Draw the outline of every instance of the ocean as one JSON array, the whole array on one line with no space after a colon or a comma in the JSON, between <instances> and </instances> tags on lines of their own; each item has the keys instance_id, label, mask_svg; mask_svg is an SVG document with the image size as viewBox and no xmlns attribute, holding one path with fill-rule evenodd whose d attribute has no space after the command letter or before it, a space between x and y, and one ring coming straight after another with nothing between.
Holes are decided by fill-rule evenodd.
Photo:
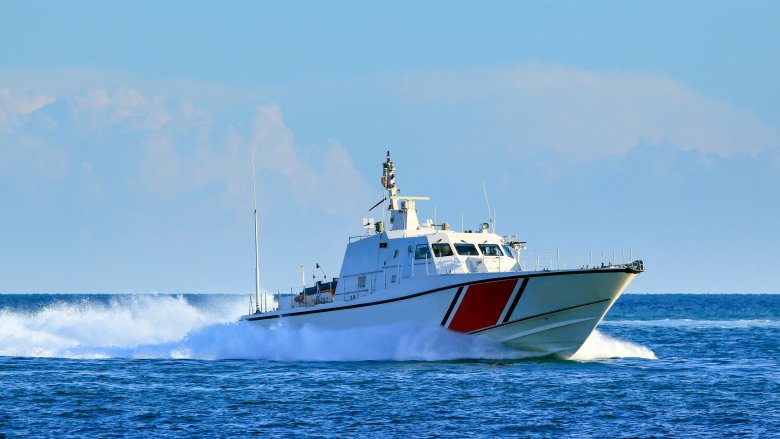
<instances>
[{"instance_id":1,"label":"ocean","mask_svg":"<svg viewBox=\"0 0 780 439\"><path fill-rule=\"evenodd\" d=\"M215 437L254 436L277 437L663 437L780 437L780 295L624 295L572 361L552 358L518 358L516 353L485 339L451 333L438 328L389 327L331 331L316 328L263 330L236 321L248 308L247 296L215 295L0 295L0 437Z\"/></svg>"}]
</instances>

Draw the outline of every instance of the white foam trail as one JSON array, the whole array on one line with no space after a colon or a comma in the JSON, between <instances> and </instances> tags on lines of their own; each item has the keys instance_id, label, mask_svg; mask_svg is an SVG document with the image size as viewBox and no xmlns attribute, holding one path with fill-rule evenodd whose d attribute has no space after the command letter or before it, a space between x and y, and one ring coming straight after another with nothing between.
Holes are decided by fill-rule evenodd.
<instances>
[{"instance_id":1,"label":"white foam trail","mask_svg":"<svg viewBox=\"0 0 780 439\"><path fill-rule=\"evenodd\" d=\"M403 325L343 330L324 330L312 327L292 328L283 326L267 329L236 320L248 310L245 296L210 301L195 307L182 296L138 295L115 297L108 304L83 301L62 302L32 313L0 310L0 356L87 358L134 358L263 359L293 361L421 360L478 359L504 359L517 358L519 354L490 339L457 334L438 327L424 328Z\"/></svg>"},{"instance_id":2,"label":"white foam trail","mask_svg":"<svg viewBox=\"0 0 780 439\"><path fill-rule=\"evenodd\" d=\"M215 325L189 335L180 342L153 346L138 346L129 355L136 358L252 359L263 359L283 361L355 361L378 360L404 361L415 360L429 361L467 359L510 359L519 358L520 354L490 339L459 334L437 327L415 327L401 324L397 325L337 330L325 330L313 327L293 328L283 326L267 329L243 322Z\"/></svg>"},{"instance_id":3,"label":"white foam trail","mask_svg":"<svg viewBox=\"0 0 780 439\"><path fill-rule=\"evenodd\" d=\"M658 359L653 351L643 346L631 342L618 339L594 330L594 331L579 350L570 358L573 360L583 361L600 359L623 358L629 358Z\"/></svg>"},{"instance_id":4,"label":"white foam trail","mask_svg":"<svg viewBox=\"0 0 780 439\"><path fill-rule=\"evenodd\" d=\"M455 333L439 327L423 327L401 324L379 327L327 330L312 327L294 328L283 326L268 329L236 320L248 310L246 296L205 298L194 305L183 296L152 295L114 296L108 303L85 300L61 302L35 312L0 310L0 356L87 358L181 358L204 359L262 359L287 361L438 360L477 359L516 359L524 355L491 339ZM656 358L649 349L595 332L573 358L579 360L622 357Z\"/></svg>"},{"instance_id":5,"label":"white foam trail","mask_svg":"<svg viewBox=\"0 0 780 439\"><path fill-rule=\"evenodd\" d=\"M182 296L133 295L112 298L108 304L85 301L60 302L33 313L0 310L0 356L69 357L99 357L108 356L104 350L112 348L128 348L144 344L162 343L180 340L194 330L216 323L232 321L245 310L244 300L222 300L206 301L212 306L199 308L192 305ZM84 352L85 347L94 347L90 353Z\"/></svg>"}]
</instances>

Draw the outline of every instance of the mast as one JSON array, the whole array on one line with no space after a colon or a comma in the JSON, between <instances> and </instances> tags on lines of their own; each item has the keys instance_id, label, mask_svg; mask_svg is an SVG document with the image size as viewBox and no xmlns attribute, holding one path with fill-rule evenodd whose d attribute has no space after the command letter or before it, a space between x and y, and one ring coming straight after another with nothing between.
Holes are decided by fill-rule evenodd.
<instances>
[{"instance_id":1,"label":"mast","mask_svg":"<svg viewBox=\"0 0 780 439\"><path fill-rule=\"evenodd\" d=\"M389 230L418 230L420 226L415 203L418 200L428 200L428 197L403 196L397 195L398 191L396 184L395 171L396 169L391 159L389 150L387 152L386 160L383 164L383 171L381 179L381 183L388 195L375 206L377 206L386 200L390 200L387 209L390 213L390 225Z\"/></svg>"},{"instance_id":2,"label":"mast","mask_svg":"<svg viewBox=\"0 0 780 439\"><path fill-rule=\"evenodd\" d=\"M256 192L255 169L254 154L252 151L252 171L253 193L254 216L255 248L255 275L256 285L255 283L256 291L256 311L261 311L260 292L259 260L259 241L258 220L257 207Z\"/></svg>"},{"instance_id":3,"label":"mast","mask_svg":"<svg viewBox=\"0 0 780 439\"><path fill-rule=\"evenodd\" d=\"M395 197L397 192L397 188L395 182L395 167L391 159L389 150L388 149L385 163L383 163L383 174L381 180L383 187L387 190L388 194L387 198L391 201L387 210L391 211L396 209L396 202Z\"/></svg>"}]
</instances>

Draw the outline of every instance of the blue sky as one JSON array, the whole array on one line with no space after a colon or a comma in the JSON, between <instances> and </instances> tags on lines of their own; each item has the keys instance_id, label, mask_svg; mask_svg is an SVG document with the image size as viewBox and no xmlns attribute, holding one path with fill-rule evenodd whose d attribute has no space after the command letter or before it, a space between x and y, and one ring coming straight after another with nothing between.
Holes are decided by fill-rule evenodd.
<instances>
[{"instance_id":1,"label":"blue sky","mask_svg":"<svg viewBox=\"0 0 780 439\"><path fill-rule=\"evenodd\" d=\"M392 148L403 193L432 196L432 201L420 205L421 215L459 225L462 211L468 228L484 221L483 178L496 211L499 232L517 234L533 249L559 248L571 254L629 249L646 261L647 271L628 290L634 292L780 292L780 232L780 28L780 4L772 2L595 2L300 3L0 2L0 292L251 292L254 285L249 152L257 152L261 224L261 284L270 290L298 284L298 266L321 262L330 276L338 274L347 236L361 233L360 221L381 194L377 180L385 149Z\"/></svg>"}]
</instances>

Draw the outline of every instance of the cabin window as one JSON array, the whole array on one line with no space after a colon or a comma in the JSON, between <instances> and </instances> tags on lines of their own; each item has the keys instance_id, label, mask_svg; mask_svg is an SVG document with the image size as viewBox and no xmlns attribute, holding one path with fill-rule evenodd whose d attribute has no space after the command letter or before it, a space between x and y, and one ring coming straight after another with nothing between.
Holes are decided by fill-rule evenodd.
<instances>
[{"instance_id":1,"label":"cabin window","mask_svg":"<svg viewBox=\"0 0 780 439\"><path fill-rule=\"evenodd\" d=\"M503 256L500 247L496 244L479 244L479 248L484 256Z\"/></svg>"},{"instance_id":2,"label":"cabin window","mask_svg":"<svg viewBox=\"0 0 780 439\"><path fill-rule=\"evenodd\" d=\"M514 258L514 255L512 251L509 246L505 245L504 244L503 248L507 256Z\"/></svg>"},{"instance_id":3,"label":"cabin window","mask_svg":"<svg viewBox=\"0 0 780 439\"><path fill-rule=\"evenodd\" d=\"M364 289L366 285L366 276L358 276L357 281L357 285L358 289Z\"/></svg>"},{"instance_id":4,"label":"cabin window","mask_svg":"<svg viewBox=\"0 0 780 439\"><path fill-rule=\"evenodd\" d=\"M453 256L453 252L451 246L445 243L437 243L432 245L434 256L439 257Z\"/></svg>"},{"instance_id":5,"label":"cabin window","mask_svg":"<svg viewBox=\"0 0 780 439\"><path fill-rule=\"evenodd\" d=\"M430 250L427 244L422 244L421 245L417 245L415 251L415 259L427 259L431 258Z\"/></svg>"},{"instance_id":6,"label":"cabin window","mask_svg":"<svg viewBox=\"0 0 780 439\"><path fill-rule=\"evenodd\" d=\"M461 243L454 244L456 252L460 255L479 255L479 252L473 244Z\"/></svg>"},{"instance_id":7,"label":"cabin window","mask_svg":"<svg viewBox=\"0 0 780 439\"><path fill-rule=\"evenodd\" d=\"M393 257L394 259L397 258L398 254L398 250L396 250L398 249L394 250Z\"/></svg>"}]
</instances>

